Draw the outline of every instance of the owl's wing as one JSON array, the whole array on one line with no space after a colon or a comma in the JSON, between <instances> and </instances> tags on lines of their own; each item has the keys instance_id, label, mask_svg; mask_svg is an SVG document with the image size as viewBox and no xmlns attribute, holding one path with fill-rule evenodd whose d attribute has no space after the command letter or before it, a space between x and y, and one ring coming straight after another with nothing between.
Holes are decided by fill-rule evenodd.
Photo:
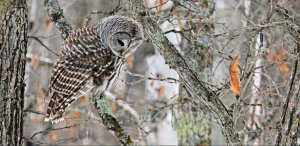
<instances>
[{"instance_id":1,"label":"owl's wing","mask_svg":"<svg viewBox=\"0 0 300 146\"><path fill-rule=\"evenodd\" d=\"M51 77L50 84L50 92L49 96L51 97L47 111L45 121L58 121L63 119L62 116L66 108L75 100L79 97L83 95L88 91L94 87L92 80L93 72L94 68L98 68L105 65L107 62L107 56L110 53L106 53L105 54L106 50L101 48L101 45L99 39L95 33L87 28L83 28L70 35L70 37L64 42L64 46L61 52L60 60L54 65ZM102 74L100 69L98 74Z\"/></svg>"},{"instance_id":2,"label":"owl's wing","mask_svg":"<svg viewBox=\"0 0 300 146\"><path fill-rule=\"evenodd\" d=\"M53 121L53 120L60 119L62 116L66 107L70 105L73 101L82 95L84 95L88 90L92 88L92 86L90 83L90 70L89 66L85 66L78 64L73 64L73 66L68 66L64 60L59 60L54 67L51 78L50 85L50 92L49 96L51 97L48 108L46 116L46 119Z\"/></svg>"}]
</instances>

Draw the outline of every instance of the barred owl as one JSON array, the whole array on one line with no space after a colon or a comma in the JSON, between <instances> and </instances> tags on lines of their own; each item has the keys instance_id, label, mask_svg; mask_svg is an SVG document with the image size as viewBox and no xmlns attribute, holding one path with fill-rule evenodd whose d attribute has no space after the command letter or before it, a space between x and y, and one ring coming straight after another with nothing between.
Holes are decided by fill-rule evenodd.
<instances>
[{"instance_id":1,"label":"barred owl","mask_svg":"<svg viewBox=\"0 0 300 146\"><path fill-rule=\"evenodd\" d=\"M73 101L92 90L96 89L102 91L102 92L110 88L118 76L126 58L137 49L138 46L142 43L143 35L143 31L141 25L133 19L122 16L111 16L103 19L94 25L82 28L72 32L68 38L64 41L59 60L54 65L51 76L49 92L48 97L51 97L47 111L45 121L57 122L63 120L63 115L65 110Z\"/></svg>"}]
</instances>

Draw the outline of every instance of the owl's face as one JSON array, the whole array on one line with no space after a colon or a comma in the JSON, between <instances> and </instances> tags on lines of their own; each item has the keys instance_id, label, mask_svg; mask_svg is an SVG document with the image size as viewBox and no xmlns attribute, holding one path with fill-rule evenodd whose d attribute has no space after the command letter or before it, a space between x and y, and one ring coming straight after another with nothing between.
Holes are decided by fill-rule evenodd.
<instances>
[{"instance_id":1,"label":"owl's face","mask_svg":"<svg viewBox=\"0 0 300 146\"><path fill-rule=\"evenodd\" d=\"M111 46L110 46L113 53L118 56L124 58L128 57L129 55L135 51L142 42L142 37L131 37L128 33L124 32L119 32L112 35L112 37Z\"/></svg>"},{"instance_id":2,"label":"owl's face","mask_svg":"<svg viewBox=\"0 0 300 146\"><path fill-rule=\"evenodd\" d=\"M143 31L140 23L130 18L116 15L117 16L112 16L105 18L99 23L98 23L96 27L102 43L105 46L109 47L114 54L120 57L125 58L135 51L142 42L143 38Z\"/></svg>"}]
</instances>

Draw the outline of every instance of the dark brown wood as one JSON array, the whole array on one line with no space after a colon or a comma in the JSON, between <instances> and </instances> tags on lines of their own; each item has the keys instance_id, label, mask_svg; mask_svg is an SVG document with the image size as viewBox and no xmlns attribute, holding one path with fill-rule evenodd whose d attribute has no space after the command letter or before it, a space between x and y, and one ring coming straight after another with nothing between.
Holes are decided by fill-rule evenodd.
<instances>
[{"instance_id":1,"label":"dark brown wood","mask_svg":"<svg viewBox=\"0 0 300 146\"><path fill-rule=\"evenodd\" d=\"M25 0L7 0L2 2L1 6L0 23L0 37L0 79L0 145L22 145L23 129L23 116L24 94L24 86L25 88L24 79L26 58L27 44L27 8Z\"/></svg>"}]
</instances>

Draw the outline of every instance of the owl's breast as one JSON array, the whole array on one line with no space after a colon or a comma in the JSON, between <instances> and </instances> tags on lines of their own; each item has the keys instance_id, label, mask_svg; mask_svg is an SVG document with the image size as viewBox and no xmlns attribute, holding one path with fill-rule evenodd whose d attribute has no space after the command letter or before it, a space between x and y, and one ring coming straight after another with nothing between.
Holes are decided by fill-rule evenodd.
<instances>
[{"instance_id":1,"label":"owl's breast","mask_svg":"<svg viewBox=\"0 0 300 146\"><path fill-rule=\"evenodd\" d=\"M96 68L93 69L94 73L93 80L94 85L99 87L101 92L102 91L108 90L112 87L116 80L119 76L120 72L122 69L124 62L123 64L122 58L116 57L108 62L107 64L100 67Z\"/></svg>"}]
</instances>

